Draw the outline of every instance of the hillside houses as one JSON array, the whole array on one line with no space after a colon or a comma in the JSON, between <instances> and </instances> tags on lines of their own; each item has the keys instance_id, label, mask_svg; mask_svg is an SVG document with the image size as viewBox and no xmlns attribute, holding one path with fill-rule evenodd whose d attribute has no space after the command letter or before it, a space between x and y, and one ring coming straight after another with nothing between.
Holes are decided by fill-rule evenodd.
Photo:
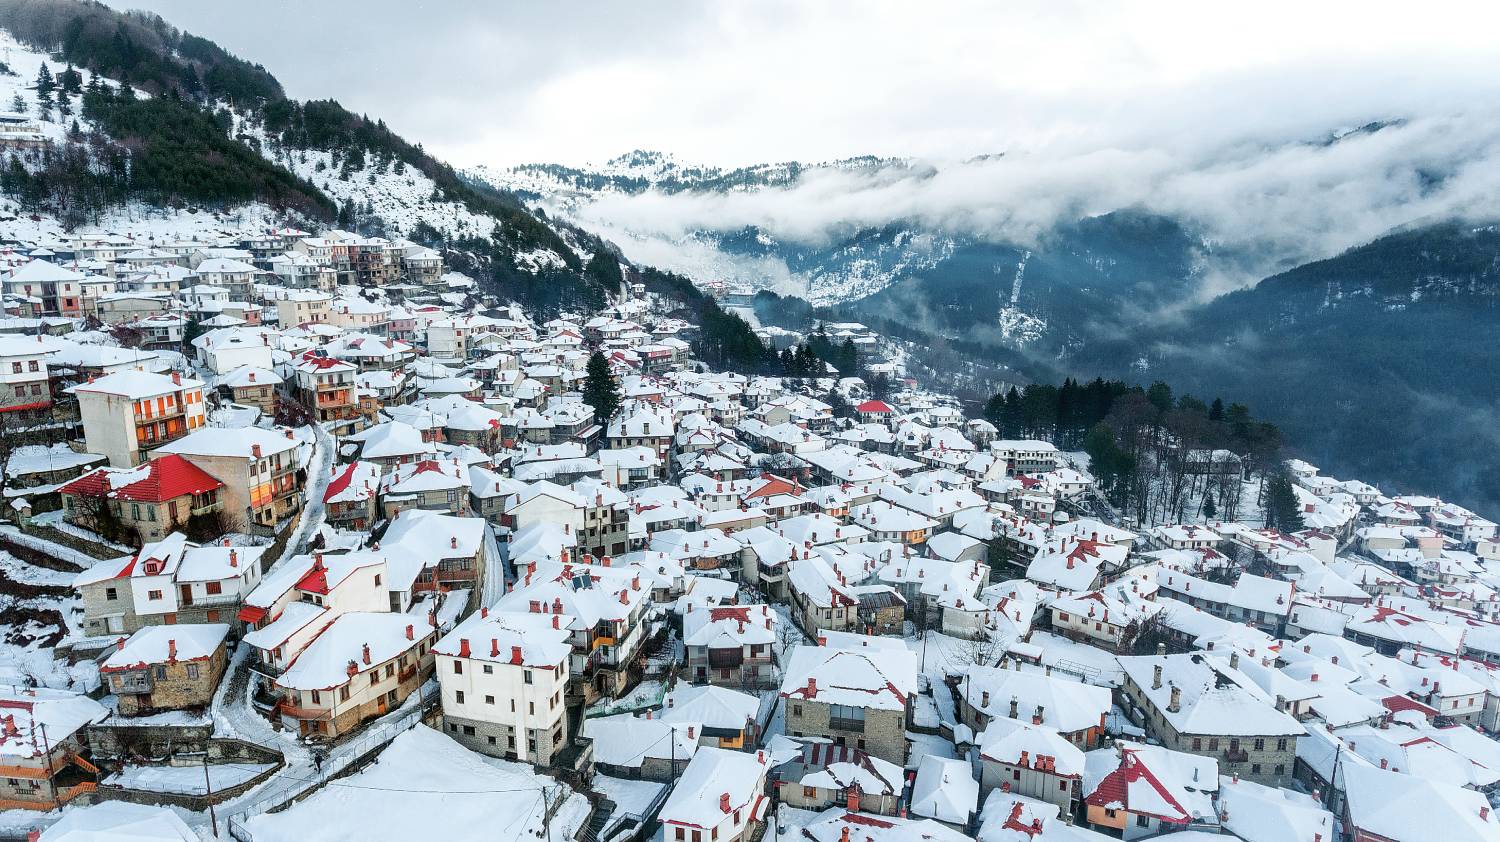
<instances>
[{"instance_id":1,"label":"hillside houses","mask_svg":"<svg viewBox=\"0 0 1500 842\"><path fill-rule=\"evenodd\" d=\"M305 231L295 236L261 232L178 248L116 243L119 256L80 268L1 260L59 321L9 313L11 397L58 415L58 439L12 459L9 578L44 595L17 600L29 611L66 587L78 608L59 602L69 660L38 676L29 653L0 665L43 698L67 685L105 697L100 709L78 693L57 802L83 796L118 759L89 745L96 715L125 728L217 728L216 737L296 737L274 786L343 772L353 745L383 765L392 731L421 729L461 758L476 754L590 792L599 839L659 821L663 840L719 842L753 838L779 805L786 833L824 842L1141 838L1177 831L1328 840L1339 821L1371 838L1417 838L1350 781L1485 837L1492 819L1476 817L1500 767L1500 539L1485 515L1437 498L1403 495L1289 463L1299 523L1267 527L1260 502L1227 519L1204 515L1198 497L1171 513L1116 512L1076 441L1031 440L905 378L897 347L863 326L842 326L870 370L892 375L878 393L859 376L790 378L712 370L693 354L703 342L677 302L644 285L592 312L533 313L444 268L453 253L394 238ZM17 752L4 806L52 805L45 759L9 728L0 698L0 734ZM1262 481L1242 455L1210 447L1177 455L1192 483ZM139 350L61 316L72 283L85 306L150 337ZM608 418L583 399L592 353L603 356L623 400ZM32 567L25 552L53 552L66 571Z\"/></svg>"}]
</instances>

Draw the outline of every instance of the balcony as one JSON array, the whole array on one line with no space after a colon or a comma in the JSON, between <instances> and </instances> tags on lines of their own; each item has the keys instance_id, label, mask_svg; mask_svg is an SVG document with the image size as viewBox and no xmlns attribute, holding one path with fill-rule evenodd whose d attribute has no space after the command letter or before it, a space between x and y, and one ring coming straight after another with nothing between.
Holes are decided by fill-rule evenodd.
<instances>
[{"instance_id":1,"label":"balcony","mask_svg":"<svg viewBox=\"0 0 1500 842\"><path fill-rule=\"evenodd\" d=\"M786 567L781 565L770 567L760 563L757 567L759 575L762 580L780 581L786 576Z\"/></svg>"}]
</instances>

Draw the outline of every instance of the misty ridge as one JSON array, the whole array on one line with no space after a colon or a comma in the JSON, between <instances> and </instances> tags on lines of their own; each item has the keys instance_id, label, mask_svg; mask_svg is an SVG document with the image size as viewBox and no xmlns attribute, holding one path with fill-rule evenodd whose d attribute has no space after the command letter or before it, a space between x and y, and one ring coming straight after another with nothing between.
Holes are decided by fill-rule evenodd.
<instances>
[{"instance_id":1,"label":"misty ridge","mask_svg":"<svg viewBox=\"0 0 1500 842\"><path fill-rule=\"evenodd\" d=\"M1227 258L1210 261L1193 296L1200 301L1301 263L1337 254L1395 229L1429 220L1488 220L1500 213L1500 110L1490 109L1381 122L1312 139L1250 139L1201 147L1180 143L1086 151L1033 149L952 162L877 162L865 167L809 166L791 185L727 190L602 191L572 209L577 221L617 239L630 257L687 271L711 266L764 286L795 293L799 278L776 257L740 256L728 261L699 235L753 228L784 244L821 248L864 230L899 223L924 231L1034 248L1061 224L1122 210L1136 210L1180 220L1212 252Z\"/></svg>"}]
</instances>

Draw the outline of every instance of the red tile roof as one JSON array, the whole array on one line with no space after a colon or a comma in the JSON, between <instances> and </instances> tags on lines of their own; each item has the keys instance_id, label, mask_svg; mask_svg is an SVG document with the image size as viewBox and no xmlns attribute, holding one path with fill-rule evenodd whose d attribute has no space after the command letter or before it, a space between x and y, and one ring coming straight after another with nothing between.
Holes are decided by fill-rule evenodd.
<instances>
[{"instance_id":1,"label":"red tile roof","mask_svg":"<svg viewBox=\"0 0 1500 842\"><path fill-rule=\"evenodd\" d=\"M856 407L856 411L860 413L894 413L894 409L885 402L878 400L871 400L861 403Z\"/></svg>"},{"instance_id":2,"label":"red tile roof","mask_svg":"<svg viewBox=\"0 0 1500 842\"><path fill-rule=\"evenodd\" d=\"M143 478L124 486L112 486L113 482L124 472L117 469L101 468L72 481L59 490L64 493L87 497L108 496L112 498L136 502L163 502L191 494L201 494L224 487L223 483L177 454L170 454L148 462L149 473Z\"/></svg>"},{"instance_id":3,"label":"red tile roof","mask_svg":"<svg viewBox=\"0 0 1500 842\"><path fill-rule=\"evenodd\" d=\"M331 479L326 489L323 499L325 503L347 489L351 482L354 473L358 466L357 462L348 465L342 472Z\"/></svg>"},{"instance_id":4,"label":"red tile roof","mask_svg":"<svg viewBox=\"0 0 1500 842\"><path fill-rule=\"evenodd\" d=\"M1122 808L1129 811L1155 817L1164 822L1175 824L1185 824L1192 818L1188 813L1133 750L1121 749L1121 764L1102 778L1094 791L1085 798L1086 803L1093 806L1119 805L1115 809ZM1142 805L1132 805L1129 796L1131 785L1142 782L1154 789L1159 800L1177 811L1177 815L1164 815Z\"/></svg>"}]
</instances>

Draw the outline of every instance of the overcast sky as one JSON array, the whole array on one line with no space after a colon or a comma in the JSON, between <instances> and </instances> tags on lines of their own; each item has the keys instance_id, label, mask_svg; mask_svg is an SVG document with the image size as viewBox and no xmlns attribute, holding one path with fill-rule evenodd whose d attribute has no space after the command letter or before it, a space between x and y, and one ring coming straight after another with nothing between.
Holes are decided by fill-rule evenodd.
<instances>
[{"instance_id":1,"label":"overcast sky","mask_svg":"<svg viewBox=\"0 0 1500 842\"><path fill-rule=\"evenodd\" d=\"M147 9L270 69L296 98L332 97L387 124L457 165L600 161L636 147L668 151L687 161L726 164L795 159L822 160L860 154L948 158L1000 151L1157 147L1303 135L1378 118L1460 110L1494 96L1500 86L1500 4L1308 3L1035 2L814 2L803 0L744 2L407 2L388 0L108 0L117 7Z\"/></svg>"}]
</instances>

